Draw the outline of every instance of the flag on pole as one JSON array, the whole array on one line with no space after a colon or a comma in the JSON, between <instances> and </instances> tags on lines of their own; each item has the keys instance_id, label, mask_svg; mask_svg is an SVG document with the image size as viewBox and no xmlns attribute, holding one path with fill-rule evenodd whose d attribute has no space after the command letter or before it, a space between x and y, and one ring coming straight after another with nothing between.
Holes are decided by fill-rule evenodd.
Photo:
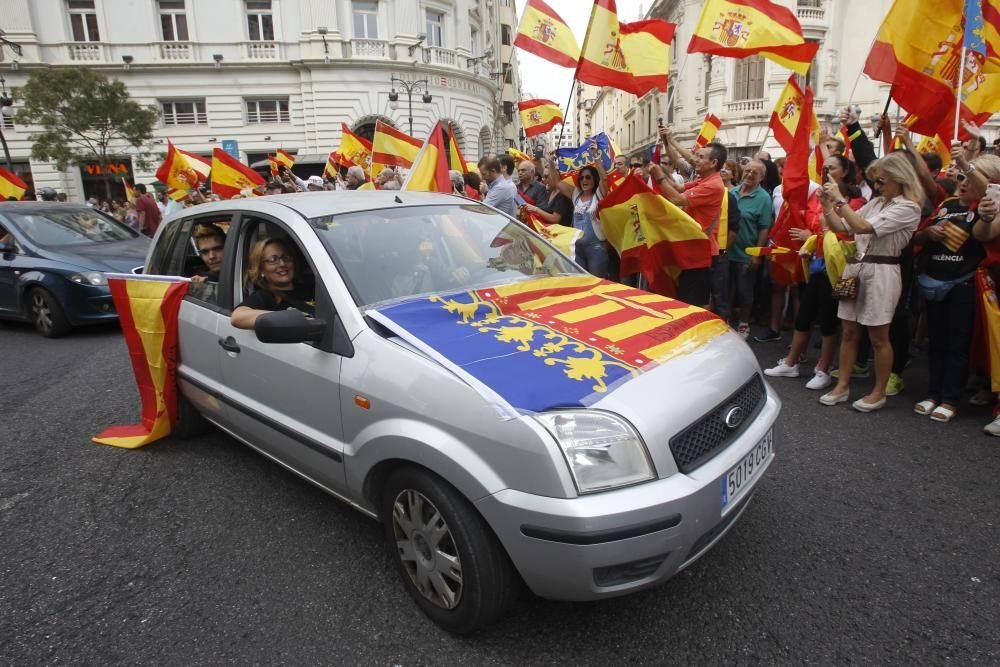
<instances>
[{"instance_id":1,"label":"flag on pole","mask_svg":"<svg viewBox=\"0 0 1000 667\"><path fill-rule=\"evenodd\" d=\"M219 195L224 199L229 199L239 194L243 190L265 185L265 180L254 170L234 158L220 148L215 148L213 152L212 172L212 192Z\"/></svg>"},{"instance_id":2,"label":"flag on pole","mask_svg":"<svg viewBox=\"0 0 1000 667\"><path fill-rule=\"evenodd\" d=\"M273 178L279 176L279 165L276 157L272 155L268 155L267 158L269 168L269 172Z\"/></svg>"},{"instance_id":3,"label":"flag on pole","mask_svg":"<svg viewBox=\"0 0 1000 667\"><path fill-rule=\"evenodd\" d=\"M362 167L366 173L370 175L372 163L373 146L371 142L353 133L346 124L342 123L342 130L341 145L335 153L340 165L345 167L356 166Z\"/></svg>"},{"instance_id":4,"label":"flag on pole","mask_svg":"<svg viewBox=\"0 0 1000 667\"><path fill-rule=\"evenodd\" d=\"M450 180L447 148L445 144L444 131L440 121L434 125L430 134L415 159L401 190L408 191L453 192Z\"/></svg>"},{"instance_id":5,"label":"flag on pole","mask_svg":"<svg viewBox=\"0 0 1000 667\"><path fill-rule=\"evenodd\" d=\"M404 133L381 121L377 121L372 143L372 161L377 164L410 168L422 146L421 141Z\"/></svg>"},{"instance_id":6,"label":"flag on pole","mask_svg":"<svg viewBox=\"0 0 1000 667\"><path fill-rule=\"evenodd\" d=\"M461 171L463 174L474 170L470 166L466 161L462 153L455 136L453 128L449 121L447 130L448 148L448 160L450 169Z\"/></svg>"},{"instance_id":7,"label":"flag on pole","mask_svg":"<svg viewBox=\"0 0 1000 667\"><path fill-rule=\"evenodd\" d=\"M558 104L546 99L532 99L518 102L518 109L524 131L526 137L531 137L548 132L557 124L562 124L564 119L562 112Z\"/></svg>"},{"instance_id":8,"label":"flag on pole","mask_svg":"<svg viewBox=\"0 0 1000 667\"><path fill-rule=\"evenodd\" d=\"M578 148L561 148L556 150L555 159L559 172L564 174L578 171L584 167L593 164L600 159L605 170L610 172L614 155L609 137L606 133L602 132L595 137L587 138ZM596 142L596 153L594 146Z\"/></svg>"},{"instance_id":9,"label":"flag on pole","mask_svg":"<svg viewBox=\"0 0 1000 667\"><path fill-rule=\"evenodd\" d=\"M275 159L279 166L284 166L290 169L295 165L295 156L280 148L276 152Z\"/></svg>"},{"instance_id":10,"label":"flag on pole","mask_svg":"<svg viewBox=\"0 0 1000 667\"><path fill-rule=\"evenodd\" d=\"M207 182L211 169L211 160L195 153L189 152L182 149L175 149L188 160L188 164L199 176L200 182Z\"/></svg>"},{"instance_id":11,"label":"flag on pole","mask_svg":"<svg viewBox=\"0 0 1000 667\"><path fill-rule=\"evenodd\" d=\"M514 42L515 46L557 65L570 68L576 67L580 52L577 42L569 27L558 14L542 0L528 0L523 13Z\"/></svg>"},{"instance_id":12,"label":"flag on pole","mask_svg":"<svg viewBox=\"0 0 1000 667\"><path fill-rule=\"evenodd\" d=\"M20 200L23 196L28 187L22 179L12 172L4 168L0 168L0 199L5 200L13 199Z\"/></svg>"},{"instance_id":13,"label":"flag on pole","mask_svg":"<svg viewBox=\"0 0 1000 667\"><path fill-rule=\"evenodd\" d=\"M532 162L532 157L513 147L509 147L507 150L508 155L514 158L516 162L527 161Z\"/></svg>"},{"instance_id":14,"label":"flag on pole","mask_svg":"<svg viewBox=\"0 0 1000 667\"><path fill-rule=\"evenodd\" d=\"M773 135L780 145L787 153L791 151L799 123L803 116L803 108L805 96L793 74L789 78L777 101L769 122L769 126Z\"/></svg>"},{"instance_id":15,"label":"flag on pole","mask_svg":"<svg viewBox=\"0 0 1000 667\"><path fill-rule=\"evenodd\" d=\"M328 159L324 168L324 176L334 180L339 173L338 157L336 152L331 152L328 157Z\"/></svg>"},{"instance_id":16,"label":"flag on pole","mask_svg":"<svg viewBox=\"0 0 1000 667\"><path fill-rule=\"evenodd\" d=\"M186 189L182 189L168 188L167 193L168 197L174 201L179 202L187 201L190 197L190 192Z\"/></svg>"},{"instance_id":17,"label":"flag on pole","mask_svg":"<svg viewBox=\"0 0 1000 667\"><path fill-rule=\"evenodd\" d=\"M637 96L641 96L654 89L667 92L670 64L670 46L677 25L660 19L650 19L628 23L620 23L620 45L631 76L630 92Z\"/></svg>"},{"instance_id":18,"label":"flag on pole","mask_svg":"<svg viewBox=\"0 0 1000 667\"><path fill-rule=\"evenodd\" d=\"M173 145L168 138L168 147L165 159L155 173L157 179L169 187L186 190L197 187L201 180L199 174L191 165L187 157Z\"/></svg>"},{"instance_id":19,"label":"flag on pole","mask_svg":"<svg viewBox=\"0 0 1000 667\"><path fill-rule=\"evenodd\" d=\"M108 283L129 352L141 402L141 423L128 426L111 426L92 439L96 443L131 449L143 446L170 434L177 419L177 387L175 374L178 351L178 327L177 318L181 302L188 288L188 279L170 276L136 276L128 274L108 274Z\"/></svg>"},{"instance_id":20,"label":"flag on pole","mask_svg":"<svg viewBox=\"0 0 1000 667\"><path fill-rule=\"evenodd\" d=\"M707 114L695 142L694 150L696 151L713 141L722 123L720 119L713 114Z\"/></svg>"},{"instance_id":21,"label":"flag on pole","mask_svg":"<svg viewBox=\"0 0 1000 667\"><path fill-rule=\"evenodd\" d=\"M758 54L800 74L806 74L819 46L817 42L806 42L800 24L791 10L768 0L707 0L704 4L688 48L688 53L705 53L736 58L744 58L751 55Z\"/></svg>"},{"instance_id":22,"label":"flag on pole","mask_svg":"<svg viewBox=\"0 0 1000 667\"><path fill-rule=\"evenodd\" d=\"M130 182L125 178L123 176L122 181L127 201L131 203L135 203L136 199L136 193L134 188Z\"/></svg>"}]
</instances>

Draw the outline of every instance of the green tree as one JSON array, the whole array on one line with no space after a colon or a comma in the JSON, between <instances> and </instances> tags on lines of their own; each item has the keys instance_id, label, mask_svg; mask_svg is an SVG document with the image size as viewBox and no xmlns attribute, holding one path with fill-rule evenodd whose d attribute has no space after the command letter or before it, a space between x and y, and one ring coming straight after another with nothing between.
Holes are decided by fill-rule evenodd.
<instances>
[{"instance_id":1,"label":"green tree","mask_svg":"<svg viewBox=\"0 0 1000 667\"><path fill-rule=\"evenodd\" d=\"M143 168L146 164L144 145L151 140L159 115L155 108L141 105L131 98L124 84L116 79L111 80L90 68L50 68L33 73L23 88L14 92L21 105L17 118L18 123L41 127L43 131L31 135L33 159L54 162L60 171L87 162L96 162L101 165L107 197L111 198L111 179L107 167L114 157L124 155L129 148L140 151L135 160Z\"/></svg>"}]
</instances>

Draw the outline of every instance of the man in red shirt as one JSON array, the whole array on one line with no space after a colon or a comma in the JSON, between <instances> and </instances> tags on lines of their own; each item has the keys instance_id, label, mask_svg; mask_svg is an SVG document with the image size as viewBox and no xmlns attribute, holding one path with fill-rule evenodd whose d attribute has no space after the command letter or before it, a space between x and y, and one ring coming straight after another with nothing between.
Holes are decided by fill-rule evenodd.
<instances>
[{"instance_id":1,"label":"man in red shirt","mask_svg":"<svg viewBox=\"0 0 1000 667\"><path fill-rule=\"evenodd\" d=\"M728 262L721 261L717 235L723 200L727 195L726 189L719 173L727 160L727 150L721 143L711 142L693 154L693 167L699 179L680 186L658 165L653 165L650 171L663 196L676 205L680 207L698 223L709 238L712 257L712 269L698 269L682 271L678 287L678 298L687 303L707 308L710 302L714 304L715 312L724 319L728 319Z\"/></svg>"},{"instance_id":2,"label":"man in red shirt","mask_svg":"<svg viewBox=\"0 0 1000 667\"><path fill-rule=\"evenodd\" d=\"M140 183L135 185L135 189L137 194L135 205L139 215L139 228L142 233L148 236L152 237L155 233L161 221L162 217L159 208L151 195L147 193L147 188L145 184Z\"/></svg>"}]
</instances>

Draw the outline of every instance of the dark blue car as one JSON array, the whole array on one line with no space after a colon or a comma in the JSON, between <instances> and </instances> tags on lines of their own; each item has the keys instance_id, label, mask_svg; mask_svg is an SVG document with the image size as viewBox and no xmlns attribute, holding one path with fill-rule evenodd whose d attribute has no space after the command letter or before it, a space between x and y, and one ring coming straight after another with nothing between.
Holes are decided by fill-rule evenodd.
<instances>
[{"instance_id":1,"label":"dark blue car","mask_svg":"<svg viewBox=\"0 0 1000 667\"><path fill-rule=\"evenodd\" d=\"M0 319L29 321L42 336L55 337L67 334L74 326L116 320L117 316L107 283L106 273L141 273L150 240L108 215L84 206L44 202L1 202L0 207Z\"/></svg>"}]
</instances>

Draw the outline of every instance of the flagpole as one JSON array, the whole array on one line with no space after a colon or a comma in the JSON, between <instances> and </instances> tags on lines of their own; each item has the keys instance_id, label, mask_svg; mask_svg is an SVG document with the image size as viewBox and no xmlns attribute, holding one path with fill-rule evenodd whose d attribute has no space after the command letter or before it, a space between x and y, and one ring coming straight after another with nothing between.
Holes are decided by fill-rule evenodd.
<instances>
[{"instance_id":1,"label":"flagpole","mask_svg":"<svg viewBox=\"0 0 1000 667\"><path fill-rule=\"evenodd\" d=\"M666 117L674 99L674 96L677 90L677 86L671 81L670 90L666 106L662 111L663 111L661 118L666 125ZM677 71L677 78L681 77L689 54L686 50L683 55Z\"/></svg>"},{"instance_id":2,"label":"flagpole","mask_svg":"<svg viewBox=\"0 0 1000 667\"><path fill-rule=\"evenodd\" d=\"M593 4L584 39L580 49L580 54L574 74L570 93L566 108L567 116L571 110L570 106L577 83L577 75L580 67L580 63L586 52L595 14L597 10L597 0ZM556 148L558 148L565 130L565 122L562 123ZM579 122L578 116L576 121Z\"/></svg>"},{"instance_id":3,"label":"flagpole","mask_svg":"<svg viewBox=\"0 0 1000 667\"><path fill-rule=\"evenodd\" d=\"M565 117L568 117L571 111L571 103L577 82L574 76L571 86L571 90L566 105L566 116L564 116L564 122L560 124L560 133L555 148L559 148L565 128ZM576 122L579 122L578 117Z\"/></svg>"},{"instance_id":4,"label":"flagpole","mask_svg":"<svg viewBox=\"0 0 1000 667\"><path fill-rule=\"evenodd\" d=\"M756 153L763 151L767 141L770 136L770 132L771 130L769 122L765 128L765 134L761 144L760 148Z\"/></svg>"},{"instance_id":5,"label":"flagpole","mask_svg":"<svg viewBox=\"0 0 1000 667\"><path fill-rule=\"evenodd\" d=\"M953 141L958 141L962 99L962 92L964 85L964 76L966 57L966 48L963 42L959 71L958 87L956 93L956 105L954 126Z\"/></svg>"}]
</instances>

